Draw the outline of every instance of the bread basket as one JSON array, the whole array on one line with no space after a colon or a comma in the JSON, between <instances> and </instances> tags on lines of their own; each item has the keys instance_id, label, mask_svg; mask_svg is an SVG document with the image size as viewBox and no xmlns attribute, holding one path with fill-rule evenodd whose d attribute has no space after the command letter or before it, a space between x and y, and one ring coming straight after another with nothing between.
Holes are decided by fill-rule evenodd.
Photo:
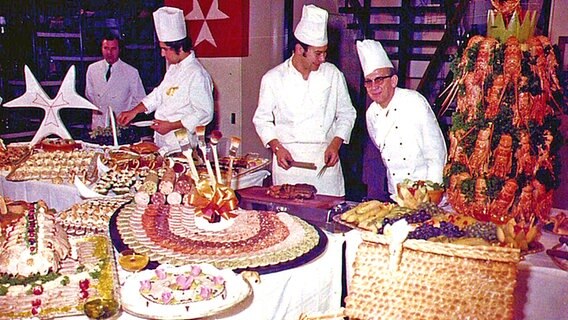
<instances>
[{"instance_id":1,"label":"bread basket","mask_svg":"<svg viewBox=\"0 0 568 320\"><path fill-rule=\"evenodd\" d=\"M353 267L354 271L344 308L339 313L314 316L302 315L301 320L340 319L390 319L512 319L514 304L513 292L515 287L520 251L516 249L488 246L469 246L421 240L408 240L404 241L399 259L395 264L395 269L389 267L391 260L388 240L385 236L365 232L357 251Z\"/></svg>"}]
</instances>

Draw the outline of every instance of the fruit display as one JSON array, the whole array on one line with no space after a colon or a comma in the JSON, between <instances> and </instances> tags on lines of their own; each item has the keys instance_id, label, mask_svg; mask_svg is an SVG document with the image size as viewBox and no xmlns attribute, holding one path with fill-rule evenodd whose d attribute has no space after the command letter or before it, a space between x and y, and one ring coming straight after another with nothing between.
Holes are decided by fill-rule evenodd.
<instances>
[{"instance_id":1,"label":"fruit display","mask_svg":"<svg viewBox=\"0 0 568 320\"><path fill-rule=\"evenodd\" d=\"M560 161L557 155L563 141L559 128L560 122L557 115L562 113L562 90L557 76L558 62L548 37L533 35L535 14L527 12L521 24L519 17L520 7L516 9L506 13L491 11L489 17L490 36L477 35L470 38L462 52L453 62L454 81L447 90L448 94L442 113L456 96L457 105L452 117L452 126L449 133L450 143L447 166L443 169L448 200L456 212L474 217L482 221L490 221L502 225L513 219L526 225L533 225L540 221L547 221L551 210L553 190L559 186Z\"/></svg>"}]
</instances>

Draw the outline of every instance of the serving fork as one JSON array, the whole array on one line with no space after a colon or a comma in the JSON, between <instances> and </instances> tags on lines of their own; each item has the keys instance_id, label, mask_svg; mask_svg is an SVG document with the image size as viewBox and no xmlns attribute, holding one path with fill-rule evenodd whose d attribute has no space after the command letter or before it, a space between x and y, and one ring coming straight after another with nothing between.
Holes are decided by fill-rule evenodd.
<instances>
[{"instance_id":1,"label":"serving fork","mask_svg":"<svg viewBox=\"0 0 568 320\"><path fill-rule=\"evenodd\" d=\"M330 167L324 164L322 168L319 171L316 176L319 178L323 176L324 175L326 171L326 170Z\"/></svg>"}]
</instances>

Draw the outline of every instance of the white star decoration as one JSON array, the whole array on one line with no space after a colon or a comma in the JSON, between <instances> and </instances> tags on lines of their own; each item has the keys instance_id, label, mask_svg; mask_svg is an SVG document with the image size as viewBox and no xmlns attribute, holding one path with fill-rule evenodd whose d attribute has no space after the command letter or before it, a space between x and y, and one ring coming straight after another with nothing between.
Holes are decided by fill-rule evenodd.
<instances>
[{"instance_id":1,"label":"white star decoration","mask_svg":"<svg viewBox=\"0 0 568 320\"><path fill-rule=\"evenodd\" d=\"M53 134L65 139L70 139L72 138L62 122L59 114L59 110L65 108L78 108L95 110L99 110L97 107L76 93L75 88L75 67L71 66L62 82L59 91L54 99L50 99L26 64L24 71L25 71L26 92L21 96L4 104L4 107L32 107L44 109L45 116L39 128L30 144L35 145L45 137Z\"/></svg>"},{"instance_id":2,"label":"white star decoration","mask_svg":"<svg viewBox=\"0 0 568 320\"><path fill-rule=\"evenodd\" d=\"M213 46L217 47L215 40L208 25L208 20L216 20L227 19L230 17L220 10L218 0L213 0L213 1L209 10L206 17L204 15L198 0L193 0L193 7L192 11L185 16L185 19L189 21L196 20L203 20L203 24L195 41L195 46L204 41L210 42Z\"/></svg>"}]
</instances>

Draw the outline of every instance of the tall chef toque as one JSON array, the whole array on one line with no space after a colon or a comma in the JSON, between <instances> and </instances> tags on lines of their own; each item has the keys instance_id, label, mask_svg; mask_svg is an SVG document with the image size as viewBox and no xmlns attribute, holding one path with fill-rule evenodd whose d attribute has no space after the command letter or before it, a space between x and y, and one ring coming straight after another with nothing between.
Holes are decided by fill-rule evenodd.
<instances>
[{"instance_id":1,"label":"tall chef toque","mask_svg":"<svg viewBox=\"0 0 568 320\"><path fill-rule=\"evenodd\" d=\"M368 75L378 68L394 68L394 67L387 54L380 42L373 40L364 40L356 42L359 59L363 70L364 77Z\"/></svg>"},{"instance_id":2,"label":"tall chef toque","mask_svg":"<svg viewBox=\"0 0 568 320\"><path fill-rule=\"evenodd\" d=\"M300 41L305 44L318 47L327 45L328 41L327 34L327 26L328 12L314 5L304 5L301 19L295 29L294 36Z\"/></svg>"},{"instance_id":3,"label":"tall chef toque","mask_svg":"<svg viewBox=\"0 0 568 320\"><path fill-rule=\"evenodd\" d=\"M159 41L164 42L168 42L177 41L187 37L186 24L183 12L181 9L172 7L161 7L153 13L155 27L157 35Z\"/></svg>"}]
</instances>

